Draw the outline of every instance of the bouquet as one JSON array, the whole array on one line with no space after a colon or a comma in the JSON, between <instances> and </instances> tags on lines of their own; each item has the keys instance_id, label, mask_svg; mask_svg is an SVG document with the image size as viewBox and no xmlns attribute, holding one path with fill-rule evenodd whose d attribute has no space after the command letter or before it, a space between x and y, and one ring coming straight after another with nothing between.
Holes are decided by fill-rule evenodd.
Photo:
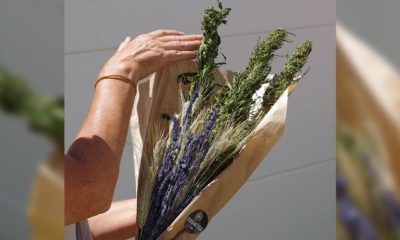
<instances>
[{"instance_id":1,"label":"bouquet","mask_svg":"<svg viewBox=\"0 0 400 240\"><path fill-rule=\"evenodd\" d=\"M218 8L207 7L202 23L203 39L195 62L186 62L170 66L153 75L149 81L139 85L131 121L135 165L141 168L136 169L138 206L137 219L139 230L139 239L175 239L184 228L193 238L206 227L208 221L233 195L247 179L280 136L282 132L286 115L287 96L301 77L299 74L311 51L311 42L307 41L299 45L290 57L280 74L271 75L271 64L277 50L290 40L290 33L283 29L274 30L265 40L258 42L243 70L235 74L219 67L226 62L216 60L220 53L221 40L217 28L226 22L230 9L226 8L219 2ZM222 190L221 183L229 186ZM255 149L259 144L261 148L259 152ZM215 199L218 191L219 197Z\"/></svg>"}]
</instances>

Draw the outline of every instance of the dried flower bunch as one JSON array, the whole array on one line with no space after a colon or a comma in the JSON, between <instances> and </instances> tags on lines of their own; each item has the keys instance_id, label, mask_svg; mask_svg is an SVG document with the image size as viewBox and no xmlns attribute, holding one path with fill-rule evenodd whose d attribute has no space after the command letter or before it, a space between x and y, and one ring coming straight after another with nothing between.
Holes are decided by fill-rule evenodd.
<instances>
[{"instance_id":1,"label":"dried flower bunch","mask_svg":"<svg viewBox=\"0 0 400 240\"><path fill-rule=\"evenodd\" d=\"M142 165L139 178L138 199L138 225L140 229L139 239L156 239L200 192L220 173L232 162L243 147L251 133L260 121L268 112L284 91L296 80L296 76L307 62L307 58L311 51L311 42L307 41L299 45L295 51L289 58L281 73L271 78L267 78L271 73L271 64L277 50L281 48L285 42L289 42L290 33L283 29L278 29L274 31L264 40L258 43L252 53L248 62L241 72L237 73L232 81L220 87L215 85L214 70L225 63L214 60L220 55L219 48L221 41L217 28L222 24L226 24L226 18L231 10L219 3L218 8L210 7L206 8L202 26L204 38L197 55L197 62L198 72L193 77L189 93L186 98L182 92L182 108L179 114L172 116L169 132L155 131L152 137L154 141L144 147L142 159ZM260 97L254 94L263 87L265 91Z\"/></svg>"},{"instance_id":2,"label":"dried flower bunch","mask_svg":"<svg viewBox=\"0 0 400 240\"><path fill-rule=\"evenodd\" d=\"M36 93L29 87L28 83L17 78L5 70L0 68L0 110L3 110L8 113L20 116L29 124L30 128L47 136L55 143L58 148L63 149L64 145L64 104L63 97L55 99L53 99L43 96L41 96Z\"/></svg>"}]
</instances>

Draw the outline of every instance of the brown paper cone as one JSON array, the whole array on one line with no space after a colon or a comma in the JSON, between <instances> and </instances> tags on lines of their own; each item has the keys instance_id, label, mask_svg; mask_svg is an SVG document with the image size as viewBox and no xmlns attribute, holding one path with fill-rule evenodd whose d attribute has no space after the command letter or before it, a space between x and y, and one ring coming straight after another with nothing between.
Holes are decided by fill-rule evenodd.
<instances>
[{"instance_id":1,"label":"brown paper cone","mask_svg":"<svg viewBox=\"0 0 400 240\"><path fill-rule=\"evenodd\" d=\"M337 32L337 121L352 129L356 134L365 138L373 138L385 154L389 168L392 172L396 182L398 193L400 189L400 160L399 162L400 151L400 74L386 61L378 54L338 24Z\"/></svg>"}]
</instances>

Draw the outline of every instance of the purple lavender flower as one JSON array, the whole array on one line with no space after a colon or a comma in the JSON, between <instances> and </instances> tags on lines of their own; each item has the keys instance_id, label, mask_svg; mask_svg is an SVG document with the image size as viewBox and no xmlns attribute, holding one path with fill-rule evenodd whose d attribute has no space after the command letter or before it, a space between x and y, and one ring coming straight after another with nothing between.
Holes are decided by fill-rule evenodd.
<instances>
[{"instance_id":1,"label":"purple lavender flower","mask_svg":"<svg viewBox=\"0 0 400 240\"><path fill-rule=\"evenodd\" d=\"M171 222L190 202L198 193L198 189L192 190L185 198L183 203L176 207L176 205L181 197L183 191L189 182L189 178L194 172L198 171L199 165L206 155L210 147L210 136L220 112L220 109L215 109L209 117L202 132L198 135L188 134L187 143L184 149L183 156L175 166L171 169L173 160L175 159L177 150L179 149L178 142L182 130L175 117L172 118L173 124L173 128L171 132L171 144L165 153L162 166L159 170L155 197L152 204L152 210L149 218L150 224L145 224L153 227L153 229L147 230L152 237L159 235ZM183 128L188 128L192 112L192 107L198 96L199 92L196 90L190 101L182 122Z\"/></svg>"},{"instance_id":2,"label":"purple lavender flower","mask_svg":"<svg viewBox=\"0 0 400 240\"><path fill-rule=\"evenodd\" d=\"M165 150L164 157L163 161L158 171L157 176L157 180L155 188L155 195L151 205L152 210L148 218L149 226L153 226L156 222L158 218L157 215L159 214L161 207L163 198L171 182L171 178L169 175L174 174L174 172L170 170L172 166L172 163L176 156L176 154L179 148L179 140L181 133L181 128L177 119L174 115L172 118L171 143L169 148Z\"/></svg>"},{"instance_id":3,"label":"purple lavender flower","mask_svg":"<svg viewBox=\"0 0 400 240\"><path fill-rule=\"evenodd\" d=\"M198 171L200 163L203 161L210 147L210 141L209 137L214 127L219 115L220 110L217 107L212 113L208 119L205 126L205 130L198 136L198 140L200 145L196 153L189 152L193 159L191 161L192 163L188 171L181 180L180 184L186 185L189 180L189 176L193 173ZM175 211L174 215L179 214L191 201L199 192L199 189L194 187L187 195L184 199L184 201L179 205ZM173 201L175 205L181 196L181 191L176 196L175 200ZM198 159L200 161L194 161L194 159Z\"/></svg>"},{"instance_id":4,"label":"purple lavender flower","mask_svg":"<svg viewBox=\"0 0 400 240\"><path fill-rule=\"evenodd\" d=\"M196 156L196 150L198 149L199 143L201 143L202 138L202 134L192 137L192 134L190 134L188 144L186 148L185 147L185 152L182 158L179 163L176 167L177 169L177 173L172 182L176 183L174 185L167 194L167 195L163 200L163 205L166 206L162 209L161 216L168 215L171 211L177 200L180 196L183 189L188 183L190 170Z\"/></svg>"},{"instance_id":5,"label":"purple lavender flower","mask_svg":"<svg viewBox=\"0 0 400 240\"><path fill-rule=\"evenodd\" d=\"M182 163L182 159L178 165L174 166L172 170L166 174L165 178L157 182L158 187L156 192L155 199L155 206L154 206L157 210L162 204L162 202L166 202L167 200L168 192L171 191L170 184L174 183L180 175ZM188 136L188 144L183 151L187 151L191 143L193 138L193 134L189 133ZM166 159L165 157L164 162Z\"/></svg>"},{"instance_id":6,"label":"purple lavender flower","mask_svg":"<svg viewBox=\"0 0 400 240\"><path fill-rule=\"evenodd\" d=\"M210 141L209 137L214 128L216 122L219 116L220 110L219 108L216 108L212 113L207 121L204 132L203 131L204 140L201 147L200 152L200 164L207 154L210 147Z\"/></svg>"},{"instance_id":7,"label":"purple lavender flower","mask_svg":"<svg viewBox=\"0 0 400 240\"><path fill-rule=\"evenodd\" d=\"M178 142L181 132L181 128L176 117L174 115L172 118L171 144L168 150L166 150L162 164L158 172L158 181L161 182L163 181L166 175L166 174L170 169L173 161L175 157L176 153L179 148L179 144Z\"/></svg>"},{"instance_id":8,"label":"purple lavender flower","mask_svg":"<svg viewBox=\"0 0 400 240\"><path fill-rule=\"evenodd\" d=\"M205 128L205 132L206 130L207 136L208 136L213 129L214 126L216 121L219 116L220 110L219 108L215 108L209 118L207 122Z\"/></svg>"},{"instance_id":9,"label":"purple lavender flower","mask_svg":"<svg viewBox=\"0 0 400 240\"><path fill-rule=\"evenodd\" d=\"M175 217L175 212L176 204L180 198L185 187L189 183L189 178L193 170L197 168L192 166L198 164L194 161L197 157L198 151L204 140L206 130L204 132L198 135L194 136L190 133L188 137L188 142L184 152L183 156L178 165L176 165L173 171L173 176L169 176L170 183L174 183L173 185L169 186L162 200L161 205L160 218L162 219L158 225L161 225L170 223L169 221ZM157 228L158 230L161 226Z\"/></svg>"},{"instance_id":10,"label":"purple lavender flower","mask_svg":"<svg viewBox=\"0 0 400 240\"><path fill-rule=\"evenodd\" d=\"M340 194L336 197L340 207L339 210L339 218L350 235L350 239L354 239L377 240L379 239L377 234L366 218L363 216L352 202L346 195L347 185L345 181L342 177L337 177L337 192Z\"/></svg>"},{"instance_id":11,"label":"purple lavender flower","mask_svg":"<svg viewBox=\"0 0 400 240\"><path fill-rule=\"evenodd\" d=\"M199 89L196 89L194 92L194 93L191 98L188 106L184 116L183 118L183 122L182 126L186 128L189 126L189 123L191 119L192 113L192 111L193 105L199 96Z\"/></svg>"}]
</instances>

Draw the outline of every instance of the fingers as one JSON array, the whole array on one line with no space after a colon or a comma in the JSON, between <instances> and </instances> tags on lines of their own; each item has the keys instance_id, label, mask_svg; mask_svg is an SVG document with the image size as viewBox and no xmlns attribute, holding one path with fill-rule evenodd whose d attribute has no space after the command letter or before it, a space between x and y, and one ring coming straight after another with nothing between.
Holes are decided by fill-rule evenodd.
<instances>
[{"instance_id":1,"label":"fingers","mask_svg":"<svg viewBox=\"0 0 400 240\"><path fill-rule=\"evenodd\" d=\"M179 50L184 51L197 50L199 47L204 36L200 35L188 35L178 36L174 35L176 36L166 36L158 38L157 40L160 41L160 47L166 50Z\"/></svg>"},{"instance_id":2,"label":"fingers","mask_svg":"<svg viewBox=\"0 0 400 240\"><path fill-rule=\"evenodd\" d=\"M170 63L174 62L178 62L180 61L194 59L196 56L196 51L182 51L174 50L170 50L165 52L165 60Z\"/></svg>"},{"instance_id":3,"label":"fingers","mask_svg":"<svg viewBox=\"0 0 400 240\"><path fill-rule=\"evenodd\" d=\"M128 38L127 36L123 42L122 42L118 48L118 51L124 48L131 40L131 39L128 35Z\"/></svg>"},{"instance_id":4,"label":"fingers","mask_svg":"<svg viewBox=\"0 0 400 240\"><path fill-rule=\"evenodd\" d=\"M180 36L178 35L182 35L185 33L174 30L157 30L152 32L151 32L147 34L147 35L155 37L170 36L176 35Z\"/></svg>"},{"instance_id":5,"label":"fingers","mask_svg":"<svg viewBox=\"0 0 400 240\"><path fill-rule=\"evenodd\" d=\"M177 50L184 51L197 50L199 47L201 43L201 41L199 40L195 40L193 41L178 41L162 42L160 43L160 47L166 50Z\"/></svg>"},{"instance_id":6,"label":"fingers","mask_svg":"<svg viewBox=\"0 0 400 240\"><path fill-rule=\"evenodd\" d=\"M174 36L167 36L159 37L158 40L162 42L177 41L190 41L201 40L203 39L203 35L185 35L179 36L181 35L176 35Z\"/></svg>"}]
</instances>

